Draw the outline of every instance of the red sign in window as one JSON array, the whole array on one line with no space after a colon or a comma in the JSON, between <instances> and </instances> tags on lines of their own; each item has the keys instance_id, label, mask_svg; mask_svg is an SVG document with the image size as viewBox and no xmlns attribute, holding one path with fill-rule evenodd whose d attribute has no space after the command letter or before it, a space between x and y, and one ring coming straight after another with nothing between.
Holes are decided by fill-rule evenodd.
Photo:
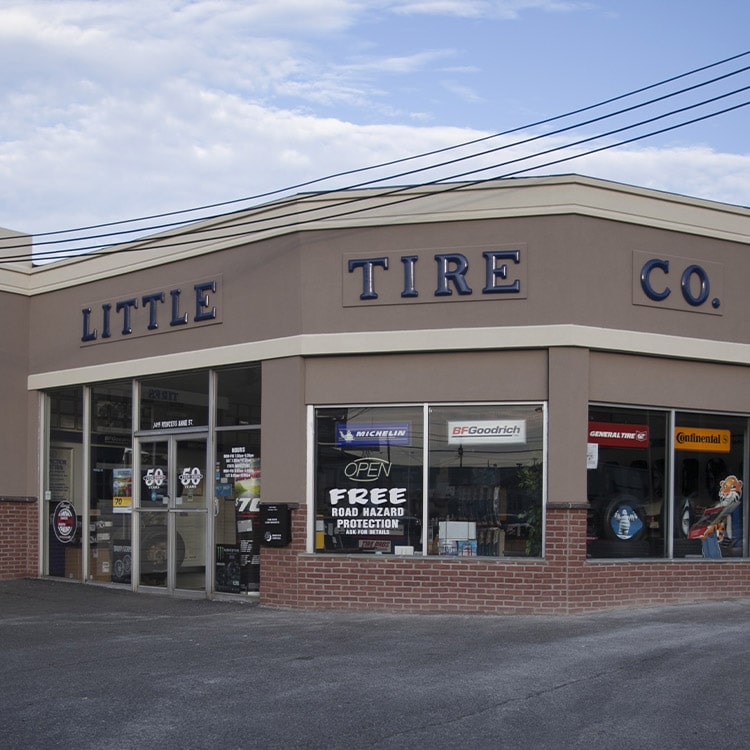
<instances>
[{"instance_id":1,"label":"red sign in window","mask_svg":"<svg viewBox=\"0 0 750 750\"><path fill-rule=\"evenodd\" d=\"M647 448L649 444L649 425L640 425L597 422L589 422L588 431L588 442L611 447L634 448Z\"/></svg>"}]
</instances>

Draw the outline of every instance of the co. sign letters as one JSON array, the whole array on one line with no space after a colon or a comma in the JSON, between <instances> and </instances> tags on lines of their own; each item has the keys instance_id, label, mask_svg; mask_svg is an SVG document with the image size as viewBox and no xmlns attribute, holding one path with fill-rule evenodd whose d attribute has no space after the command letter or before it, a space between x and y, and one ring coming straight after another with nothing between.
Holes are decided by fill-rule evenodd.
<instances>
[{"instance_id":1,"label":"co. sign letters","mask_svg":"<svg viewBox=\"0 0 750 750\"><path fill-rule=\"evenodd\" d=\"M653 256L637 251L634 255L634 303L639 304L715 314L719 314L722 302L721 295L723 291L723 264L708 262L670 256Z\"/></svg>"}]
</instances>

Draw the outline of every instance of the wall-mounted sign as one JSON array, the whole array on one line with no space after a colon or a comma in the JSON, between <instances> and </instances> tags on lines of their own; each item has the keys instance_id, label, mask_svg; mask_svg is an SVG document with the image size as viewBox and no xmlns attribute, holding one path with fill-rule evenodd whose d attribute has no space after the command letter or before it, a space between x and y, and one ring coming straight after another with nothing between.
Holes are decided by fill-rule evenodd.
<instances>
[{"instance_id":1,"label":"wall-mounted sign","mask_svg":"<svg viewBox=\"0 0 750 750\"><path fill-rule=\"evenodd\" d=\"M221 297L221 286L219 278L206 281L193 282L168 289L160 289L124 297L120 299L103 301L82 307L82 330L81 343L86 344L124 337L139 336L201 324L221 322L217 302Z\"/></svg>"},{"instance_id":2,"label":"wall-mounted sign","mask_svg":"<svg viewBox=\"0 0 750 750\"><path fill-rule=\"evenodd\" d=\"M349 306L467 300L521 299L526 297L526 248L523 244L462 247L440 250L403 251L368 257L348 254L343 260L343 305Z\"/></svg>"},{"instance_id":3,"label":"wall-mounted sign","mask_svg":"<svg viewBox=\"0 0 750 750\"><path fill-rule=\"evenodd\" d=\"M718 315L722 315L722 306L724 271L724 264L708 261L634 251L633 256L633 304Z\"/></svg>"},{"instance_id":4,"label":"wall-mounted sign","mask_svg":"<svg viewBox=\"0 0 750 750\"><path fill-rule=\"evenodd\" d=\"M602 446L626 448L649 448L649 425L641 425L600 422L589 422L588 429L588 442Z\"/></svg>"},{"instance_id":5,"label":"wall-mounted sign","mask_svg":"<svg viewBox=\"0 0 750 750\"><path fill-rule=\"evenodd\" d=\"M707 452L716 453L728 453L731 449L731 431L723 429L676 427L674 434L674 450Z\"/></svg>"}]
</instances>

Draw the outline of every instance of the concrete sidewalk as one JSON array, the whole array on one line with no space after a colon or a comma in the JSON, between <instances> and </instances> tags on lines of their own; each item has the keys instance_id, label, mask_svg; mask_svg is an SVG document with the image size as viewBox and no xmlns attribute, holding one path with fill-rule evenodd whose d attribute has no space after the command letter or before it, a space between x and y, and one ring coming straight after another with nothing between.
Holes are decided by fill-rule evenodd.
<instances>
[{"instance_id":1,"label":"concrete sidewalk","mask_svg":"<svg viewBox=\"0 0 750 750\"><path fill-rule=\"evenodd\" d=\"M7 748L334 748L614 748L691 750L710 746L747 747L749 737L750 600L563 617L533 616L392 615L380 613L278 611L241 603L175 599L50 580L0 581L0 742Z\"/></svg>"}]
</instances>

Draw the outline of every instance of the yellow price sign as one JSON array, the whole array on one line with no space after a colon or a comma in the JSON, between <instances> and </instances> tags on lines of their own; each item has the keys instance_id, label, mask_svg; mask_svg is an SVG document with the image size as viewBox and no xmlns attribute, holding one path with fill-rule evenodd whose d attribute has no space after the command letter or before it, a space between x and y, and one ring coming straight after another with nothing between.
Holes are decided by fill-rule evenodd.
<instances>
[{"instance_id":1,"label":"yellow price sign","mask_svg":"<svg viewBox=\"0 0 750 750\"><path fill-rule=\"evenodd\" d=\"M126 496L118 496L113 498L112 502L113 506L113 512L116 513L130 512L132 505L132 497Z\"/></svg>"}]
</instances>

